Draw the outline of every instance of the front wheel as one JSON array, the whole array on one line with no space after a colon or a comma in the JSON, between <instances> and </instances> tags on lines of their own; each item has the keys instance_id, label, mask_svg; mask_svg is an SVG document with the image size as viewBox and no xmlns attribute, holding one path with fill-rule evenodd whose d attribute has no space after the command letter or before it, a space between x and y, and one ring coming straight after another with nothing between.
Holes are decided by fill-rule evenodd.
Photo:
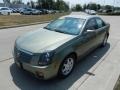
<instances>
[{"instance_id":1,"label":"front wheel","mask_svg":"<svg viewBox=\"0 0 120 90\"><path fill-rule=\"evenodd\" d=\"M59 70L58 75L60 78L64 78L68 76L73 70L75 63L75 59L74 55L70 55L64 59L60 66Z\"/></svg>"}]
</instances>

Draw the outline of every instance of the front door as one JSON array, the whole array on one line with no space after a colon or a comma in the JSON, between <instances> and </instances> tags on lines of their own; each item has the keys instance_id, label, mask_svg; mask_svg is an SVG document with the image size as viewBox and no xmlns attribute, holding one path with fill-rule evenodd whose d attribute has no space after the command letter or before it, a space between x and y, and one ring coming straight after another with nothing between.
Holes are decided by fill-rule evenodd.
<instances>
[{"instance_id":1,"label":"front door","mask_svg":"<svg viewBox=\"0 0 120 90\"><path fill-rule=\"evenodd\" d=\"M86 25L82 34L78 40L78 44L79 42L77 52L79 55L80 56L82 56L88 53L92 50L93 50L94 47L95 49L96 43L96 29L97 25L96 27L96 22L94 18L93 18L89 20ZM95 32L87 32L87 30L92 30Z\"/></svg>"}]
</instances>

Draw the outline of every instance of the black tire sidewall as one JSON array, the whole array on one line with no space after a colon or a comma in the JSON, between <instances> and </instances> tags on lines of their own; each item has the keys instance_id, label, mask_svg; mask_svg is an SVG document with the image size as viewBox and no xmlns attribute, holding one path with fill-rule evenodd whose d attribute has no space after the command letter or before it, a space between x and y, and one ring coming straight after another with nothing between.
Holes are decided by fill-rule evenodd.
<instances>
[{"instance_id":1,"label":"black tire sidewall","mask_svg":"<svg viewBox=\"0 0 120 90\"><path fill-rule=\"evenodd\" d=\"M65 78L71 74L75 66L75 56L73 55L68 55L62 62L59 69L58 73L58 77L61 78ZM73 62L74 62L72 70L69 72L71 73L69 73L66 75L65 76L62 72L62 69L63 65L67 59L68 58L73 58Z\"/></svg>"},{"instance_id":2,"label":"black tire sidewall","mask_svg":"<svg viewBox=\"0 0 120 90\"><path fill-rule=\"evenodd\" d=\"M8 12L8 15L10 15L10 12Z\"/></svg>"}]
</instances>

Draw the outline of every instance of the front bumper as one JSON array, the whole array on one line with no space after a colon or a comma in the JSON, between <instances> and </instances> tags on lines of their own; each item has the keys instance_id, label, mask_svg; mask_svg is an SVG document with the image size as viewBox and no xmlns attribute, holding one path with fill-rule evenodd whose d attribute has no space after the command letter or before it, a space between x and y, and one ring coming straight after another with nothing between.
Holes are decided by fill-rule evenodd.
<instances>
[{"instance_id":1,"label":"front bumper","mask_svg":"<svg viewBox=\"0 0 120 90\"><path fill-rule=\"evenodd\" d=\"M48 66L34 66L30 64L22 62L15 61L15 62L17 65L18 66L21 68L22 68L27 71L33 74L38 78L46 80L56 76L57 75L57 71L55 69L55 65L52 64Z\"/></svg>"}]
</instances>

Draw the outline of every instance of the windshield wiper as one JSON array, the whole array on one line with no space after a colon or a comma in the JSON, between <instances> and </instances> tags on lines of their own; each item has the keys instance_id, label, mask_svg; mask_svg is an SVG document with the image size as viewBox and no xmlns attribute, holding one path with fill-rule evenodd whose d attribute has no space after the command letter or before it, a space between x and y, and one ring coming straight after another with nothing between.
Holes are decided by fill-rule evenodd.
<instances>
[{"instance_id":1,"label":"windshield wiper","mask_svg":"<svg viewBox=\"0 0 120 90\"><path fill-rule=\"evenodd\" d=\"M62 31L61 31L57 29L53 29L45 27L43 28L45 29L57 32L64 33L66 32Z\"/></svg>"},{"instance_id":2,"label":"windshield wiper","mask_svg":"<svg viewBox=\"0 0 120 90\"><path fill-rule=\"evenodd\" d=\"M44 27L44 29L51 30L51 28Z\"/></svg>"},{"instance_id":3,"label":"windshield wiper","mask_svg":"<svg viewBox=\"0 0 120 90\"><path fill-rule=\"evenodd\" d=\"M66 32L55 29L54 31L57 32L64 33Z\"/></svg>"}]
</instances>

